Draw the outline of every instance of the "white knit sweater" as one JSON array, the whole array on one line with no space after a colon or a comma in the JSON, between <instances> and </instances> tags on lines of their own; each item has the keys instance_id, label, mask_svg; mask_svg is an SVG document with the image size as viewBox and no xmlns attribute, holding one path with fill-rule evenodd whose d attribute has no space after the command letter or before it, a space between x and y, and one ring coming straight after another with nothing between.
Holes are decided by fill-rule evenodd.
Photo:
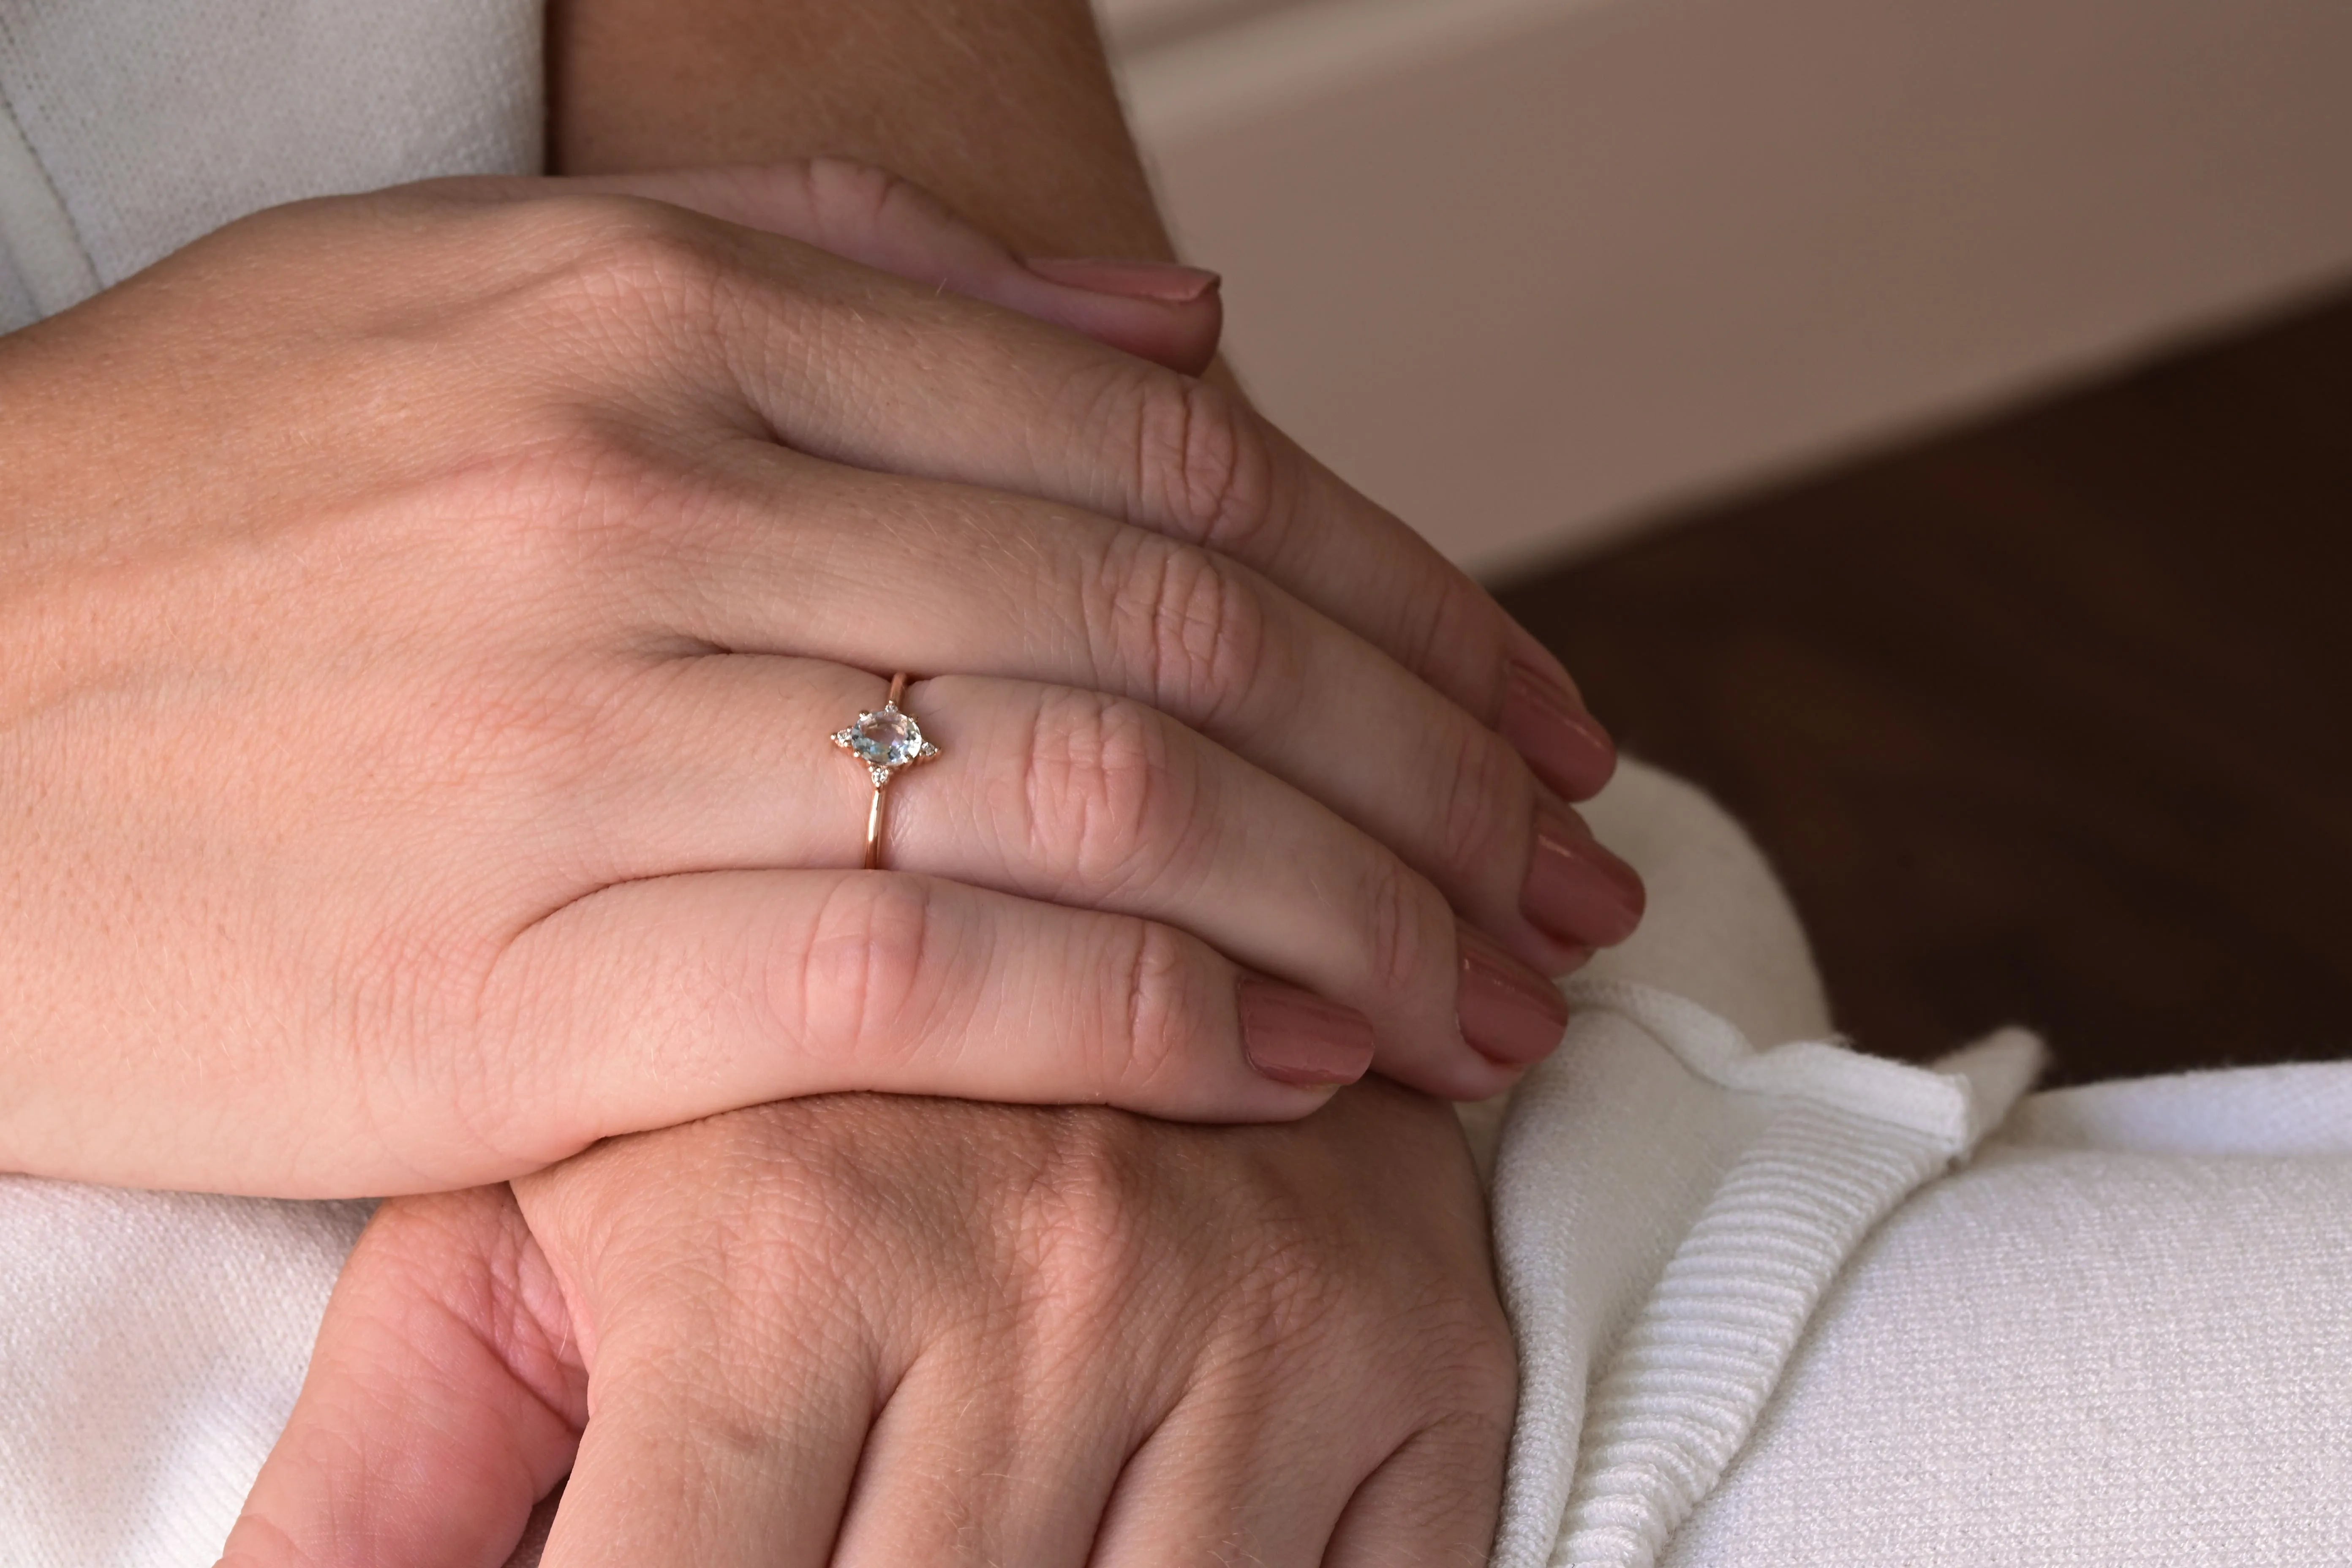
<instances>
[{"instance_id":1,"label":"white knit sweater","mask_svg":"<svg viewBox=\"0 0 2352 1568\"><path fill-rule=\"evenodd\" d=\"M539 0L0 0L0 331L57 311L244 214L303 197L365 190L436 174L539 172L543 132Z\"/></svg>"}]
</instances>

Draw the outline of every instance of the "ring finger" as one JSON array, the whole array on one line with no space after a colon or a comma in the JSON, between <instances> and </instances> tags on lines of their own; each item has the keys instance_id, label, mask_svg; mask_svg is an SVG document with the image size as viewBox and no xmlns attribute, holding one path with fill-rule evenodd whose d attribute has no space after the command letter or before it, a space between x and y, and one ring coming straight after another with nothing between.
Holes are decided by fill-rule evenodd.
<instances>
[{"instance_id":1,"label":"ring finger","mask_svg":"<svg viewBox=\"0 0 2352 1568\"><path fill-rule=\"evenodd\" d=\"M882 821L887 865L1024 897L1147 919L1189 931L1240 963L1339 1002L1373 1020L1380 1069L1425 1090L1454 1097L1489 1095L1556 1045L1566 1016L1555 987L1456 920L1435 887L1326 807L1147 705L1095 691L961 675L917 682L900 701L939 756L892 774ZM691 868L856 867L875 789L865 766L830 739L886 696L877 677L817 660L719 656L662 662L645 677L651 689L632 710L659 716L616 752L614 783L590 798L582 822L605 838L593 875L616 881Z\"/></svg>"}]
</instances>

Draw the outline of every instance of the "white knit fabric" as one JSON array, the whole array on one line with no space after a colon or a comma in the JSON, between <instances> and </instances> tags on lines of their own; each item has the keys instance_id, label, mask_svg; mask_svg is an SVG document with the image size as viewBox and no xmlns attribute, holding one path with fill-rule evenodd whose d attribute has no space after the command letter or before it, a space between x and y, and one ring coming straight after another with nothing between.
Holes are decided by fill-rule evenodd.
<instances>
[{"instance_id":1,"label":"white knit fabric","mask_svg":"<svg viewBox=\"0 0 2352 1568\"><path fill-rule=\"evenodd\" d=\"M1829 1039L1817 980L1786 899L1738 827L1690 787L1631 766L1592 810L1596 828L1642 868L1653 889L1652 915L1638 936L1569 988L1575 1015L1561 1051L1527 1079L1510 1110L1493 1184L1499 1268L1520 1348L1523 1390L1496 1561L1507 1568L1559 1564L1646 1564L1721 1476L1759 1417L1815 1307L1874 1223L1969 1147L2027 1083L2039 1054L2030 1037L2000 1037L1942 1072L1861 1057Z\"/></svg>"},{"instance_id":2,"label":"white knit fabric","mask_svg":"<svg viewBox=\"0 0 2352 1568\"><path fill-rule=\"evenodd\" d=\"M2012 1033L1954 1056L1934 1072L1869 1061L1814 1041L1749 1054L1733 1019L1764 1040L1821 1030L1804 984L1741 987L1719 967L1728 923L1755 974L1787 973L1802 938L1738 829L1686 787L1634 771L1592 809L1596 827L1641 866L1659 897L1643 932L1571 990L1584 1005L1559 1057L1529 1077L1507 1119L1494 1191L1500 1268L1521 1344L1524 1384L1498 1564L1834 1565L1846 1568L1979 1568L1984 1564L2338 1565L2352 1562L2352 1062L2268 1068L2075 1089L2029 1098L2000 1120L2034 1066L2032 1042ZM1723 1018L1660 996L1680 973L1731 1015Z\"/></svg>"},{"instance_id":3,"label":"white knit fabric","mask_svg":"<svg viewBox=\"0 0 2352 1568\"><path fill-rule=\"evenodd\" d=\"M0 331L11 330L67 307L97 291L101 284L59 195L18 124L4 96L0 96Z\"/></svg>"},{"instance_id":4,"label":"white knit fabric","mask_svg":"<svg viewBox=\"0 0 2352 1568\"><path fill-rule=\"evenodd\" d=\"M1664 1556L1671 1565L2074 1565L2101 1568L2352 1563L2352 1067L2329 1064L2198 1075L2038 1096L1963 1168L1903 1205L1865 1245L1818 1312L1762 1423Z\"/></svg>"},{"instance_id":5,"label":"white knit fabric","mask_svg":"<svg viewBox=\"0 0 2352 1568\"><path fill-rule=\"evenodd\" d=\"M1588 984L1570 993L1584 1008L1574 1065L1523 1092L1496 1188L1501 1261L1531 1386L1541 1392L1521 1409L1506 1563L1646 1564L1745 1443L1815 1306L1873 1224L1968 1146L1979 1107L1970 1084L1805 1043L1756 1054L1721 1019L1657 993ZM1587 1215L1601 1164L1610 1188L1658 1177L1686 1191L1693 1173L1711 1168L1714 1184L1692 1211L1667 1219L1674 1249L1654 1277L1589 1247ZM1612 1092L1637 1071L1623 1057L1661 1046L1688 1072L1639 1121ZM1576 1310L1592 1293L1570 1279L1615 1263L1602 1287L1644 1293L1609 1314ZM1659 1144L1660 1131L1697 1121L1712 1132ZM2037 1047L2021 1036L1998 1048L2030 1061Z\"/></svg>"},{"instance_id":6,"label":"white knit fabric","mask_svg":"<svg viewBox=\"0 0 2352 1568\"><path fill-rule=\"evenodd\" d=\"M299 1389L326 1295L366 1215L366 1205L287 1203L111 1190L0 1175L0 1566L64 1568L211 1563Z\"/></svg>"},{"instance_id":7,"label":"white knit fabric","mask_svg":"<svg viewBox=\"0 0 2352 1568\"><path fill-rule=\"evenodd\" d=\"M440 174L538 172L542 132L540 0L0 0L0 331L63 308L235 218L272 205Z\"/></svg>"},{"instance_id":8,"label":"white knit fabric","mask_svg":"<svg viewBox=\"0 0 2352 1568\"><path fill-rule=\"evenodd\" d=\"M1526 1369L1497 1560L1506 1565L1807 1563L1848 1568L2039 1563L2344 1564L2352 1537L2352 1065L2263 1069L2036 1096L1986 1138L2032 1072L2032 1043L2005 1036L1929 1070L1869 1060L1838 1047L1801 929L1773 876L1736 825L1689 787L1630 765L1591 815L1650 880L1653 913L1641 933L1579 982L1570 1039L1516 1097L1495 1152L1495 1106L1465 1115L1494 1176L1498 1260ZM270 202L440 174L537 166L537 6L516 0L152 0L145 5L0 0L0 328L58 310L224 221ZM209 1560L290 1405L325 1297L364 1208L112 1192L0 1176L0 1568L153 1568Z\"/></svg>"}]
</instances>

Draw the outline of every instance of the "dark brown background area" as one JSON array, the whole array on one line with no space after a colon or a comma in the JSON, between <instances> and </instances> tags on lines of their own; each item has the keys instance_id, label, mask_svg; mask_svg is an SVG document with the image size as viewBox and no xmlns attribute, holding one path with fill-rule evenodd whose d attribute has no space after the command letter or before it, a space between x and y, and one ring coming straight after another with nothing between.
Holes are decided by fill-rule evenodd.
<instances>
[{"instance_id":1,"label":"dark brown background area","mask_svg":"<svg viewBox=\"0 0 2352 1568\"><path fill-rule=\"evenodd\" d=\"M1607 555L1505 585L1505 603L1565 658L1627 751L1696 779L1745 821L1779 866L1810 926L1844 1031L1882 1054L1929 1057L2012 1020L2047 1032L2056 1081L2352 1052L2352 294L2293 318L2014 414L1699 513Z\"/></svg>"}]
</instances>

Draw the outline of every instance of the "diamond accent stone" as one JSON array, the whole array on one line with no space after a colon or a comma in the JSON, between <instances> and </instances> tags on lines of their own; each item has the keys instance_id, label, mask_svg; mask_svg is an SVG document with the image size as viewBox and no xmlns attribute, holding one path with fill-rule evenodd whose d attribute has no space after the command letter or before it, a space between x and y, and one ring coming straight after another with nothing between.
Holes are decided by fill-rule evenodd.
<instances>
[{"instance_id":1,"label":"diamond accent stone","mask_svg":"<svg viewBox=\"0 0 2352 1568\"><path fill-rule=\"evenodd\" d=\"M854 725L834 734L832 739L868 766L877 788L887 784L894 770L938 756L939 749L926 739L914 717L887 703L883 709L861 713Z\"/></svg>"}]
</instances>

